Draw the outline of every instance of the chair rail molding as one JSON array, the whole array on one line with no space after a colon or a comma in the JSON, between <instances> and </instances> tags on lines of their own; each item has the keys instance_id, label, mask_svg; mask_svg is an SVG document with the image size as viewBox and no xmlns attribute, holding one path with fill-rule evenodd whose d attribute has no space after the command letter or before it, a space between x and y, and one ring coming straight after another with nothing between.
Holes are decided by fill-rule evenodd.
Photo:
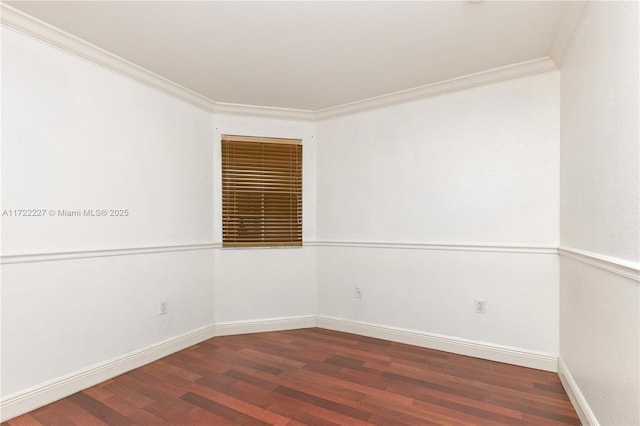
<instances>
[{"instance_id":1,"label":"chair rail molding","mask_svg":"<svg viewBox=\"0 0 640 426\"><path fill-rule=\"evenodd\" d=\"M640 262L636 262L596 253L584 250L563 246L559 246L558 251L560 256L572 259L619 275L630 279L640 283Z\"/></svg>"},{"instance_id":2,"label":"chair rail molding","mask_svg":"<svg viewBox=\"0 0 640 426\"><path fill-rule=\"evenodd\" d=\"M348 241L344 240L338 241L318 240L303 243L308 246L325 247L346 247L359 248L398 249L448 251L489 252L521 253L538 254L557 254L557 246L551 245L535 245L521 244L499 243L454 242L398 242L366 241Z\"/></svg>"},{"instance_id":3,"label":"chair rail molding","mask_svg":"<svg viewBox=\"0 0 640 426\"><path fill-rule=\"evenodd\" d=\"M161 246L143 247L112 249L94 249L63 252L32 253L4 255L0 256L0 264L26 263L33 262L55 261L73 259L118 256L148 254L157 253L216 249L221 247L221 244L211 243L203 244L190 244L170 246Z\"/></svg>"}]
</instances>

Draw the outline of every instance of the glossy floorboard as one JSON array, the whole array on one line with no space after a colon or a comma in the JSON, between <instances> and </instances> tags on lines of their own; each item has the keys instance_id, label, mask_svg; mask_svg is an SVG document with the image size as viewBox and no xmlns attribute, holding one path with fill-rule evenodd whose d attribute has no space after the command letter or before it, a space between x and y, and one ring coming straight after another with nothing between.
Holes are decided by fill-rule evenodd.
<instances>
[{"instance_id":1,"label":"glossy floorboard","mask_svg":"<svg viewBox=\"0 0 640 426\"><path fill-rule=\"evenodd\" d=\"M4 425L300 425L577 425L579 421L556 374L344 333L314 328L307 329L214 338L9 421Z\"/></svg>"}]
</instances>

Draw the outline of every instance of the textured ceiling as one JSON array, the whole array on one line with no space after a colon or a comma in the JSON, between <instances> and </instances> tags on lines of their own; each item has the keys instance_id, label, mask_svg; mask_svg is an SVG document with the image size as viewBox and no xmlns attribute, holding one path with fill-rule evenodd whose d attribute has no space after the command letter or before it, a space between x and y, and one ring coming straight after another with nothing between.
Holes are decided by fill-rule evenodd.
<instances>
[{"instance_id":1,"label":"textured ceiling","mask_svg":"<svg viewBox=\"0 0 640 426\"><path fill-rule=\"evenodd\" d=\"M49 1L11 2L6 3L173 81L217 102L310 110L320 110L512 64L548 56L566 6L566 2L485 2L473 4L466 1L434 2L273 2L142 1L113 2L109 1Z\"/></svg>"}]
</instances>

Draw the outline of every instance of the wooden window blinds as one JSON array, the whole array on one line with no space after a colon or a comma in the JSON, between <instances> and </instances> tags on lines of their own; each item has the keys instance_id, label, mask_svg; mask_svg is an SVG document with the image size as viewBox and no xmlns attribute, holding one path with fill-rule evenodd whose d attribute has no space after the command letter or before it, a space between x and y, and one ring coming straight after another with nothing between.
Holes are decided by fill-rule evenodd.
<instances>
[{"instance_id":1,"label":"wooden window blinds","mask_svg":"<svg viewBox=\"0 0 640 426\"><path fill-rule=\"evenodd\" d=\"M223 135L222 140L222 207L223 247L302 246L302 146L300 140L247 137Z\"/></svg>"}]
</instances>

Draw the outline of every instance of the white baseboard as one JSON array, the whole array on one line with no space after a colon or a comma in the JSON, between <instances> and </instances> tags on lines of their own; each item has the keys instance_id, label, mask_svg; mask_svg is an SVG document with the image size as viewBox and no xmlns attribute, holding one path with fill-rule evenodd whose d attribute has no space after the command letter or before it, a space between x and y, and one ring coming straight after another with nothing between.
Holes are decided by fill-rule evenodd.
<instances>
[{"instance_id":1,"label":"white baseboard","mask_svg":"<svg viewBox=\"0 0 640 426\"><path fill-rule=\"evenodd\" d=\"M583 425L599 426L599 423L593 412L581 391L568 368L560 357L558 360L558 374L566 392L570 400L573 405L580 420Z\"/></svg>"},{"instance_id":2,"label":"white baseboard","mask_svg":"<svg viewBox=\"0 0 640 426\"><path fill-rule=\"evenodd\" d=\"M0 423L40 407L112 378L208 339L214 336L215 327L210 325L183 334L160 343L154 344L96 365L17 393L9 396L0 402Z\"/></svg>"},{"instance_id":3,"label":"white baseboard","mask_svg":"<svg viewBox=\"0 0 640 426\"><path fill-rule=\"evenodd\" d=\"M557 359L554 355L505 346L448 336L434 334L420 331L373 324L326 316L318 316L316 322L317 327L340 331L433 349L495 361L553 372L557 372Z\"/></svg>"},{"instance_id":4,"label":"white baseboard","mask_svg":"<svg viewBox=\"0 0 640 426\"><path fill-rule=\"evenodd\" d=\"M17 393L9 396L0 402L0 423L10 419L137 368L215 336L220 336L319 327L424 347L501 362L549 371L557 372L557 356L475 341L411 330L372 324L325 316L306 315L302 316L243 321L224 322L200 328L160 343L152 345L94 366Z\"/></svg>"},{"instance_id":5,"label":"white baseboard","mask_svg":"<svg viewBox=\"0 0 640 426\"><path fill-rule=\"evenodd\" d=\"M274 331L293 329L315 327L316 318L314 314L309 316L288 317L259 320L220 323L200 328L157 344L152 345L93 366L16 393L5 398L0 403L0 423L28 412L117 376L218 335L227 335Z\"/></svg>"},{"instance_id":6,"label":"white baseboard","mask_svg":"<svg viewBox=\"0 0 640 426\"><path fill-rule=\"evenodd\" d=\"M308 316L285 317L256 320L240 321L217 323L215 326L215 332L216 336L220 336L255 333L275 331L290 330L304 328L316 327L316 315L306 315Z\"/></svg>"}]
</instances>

